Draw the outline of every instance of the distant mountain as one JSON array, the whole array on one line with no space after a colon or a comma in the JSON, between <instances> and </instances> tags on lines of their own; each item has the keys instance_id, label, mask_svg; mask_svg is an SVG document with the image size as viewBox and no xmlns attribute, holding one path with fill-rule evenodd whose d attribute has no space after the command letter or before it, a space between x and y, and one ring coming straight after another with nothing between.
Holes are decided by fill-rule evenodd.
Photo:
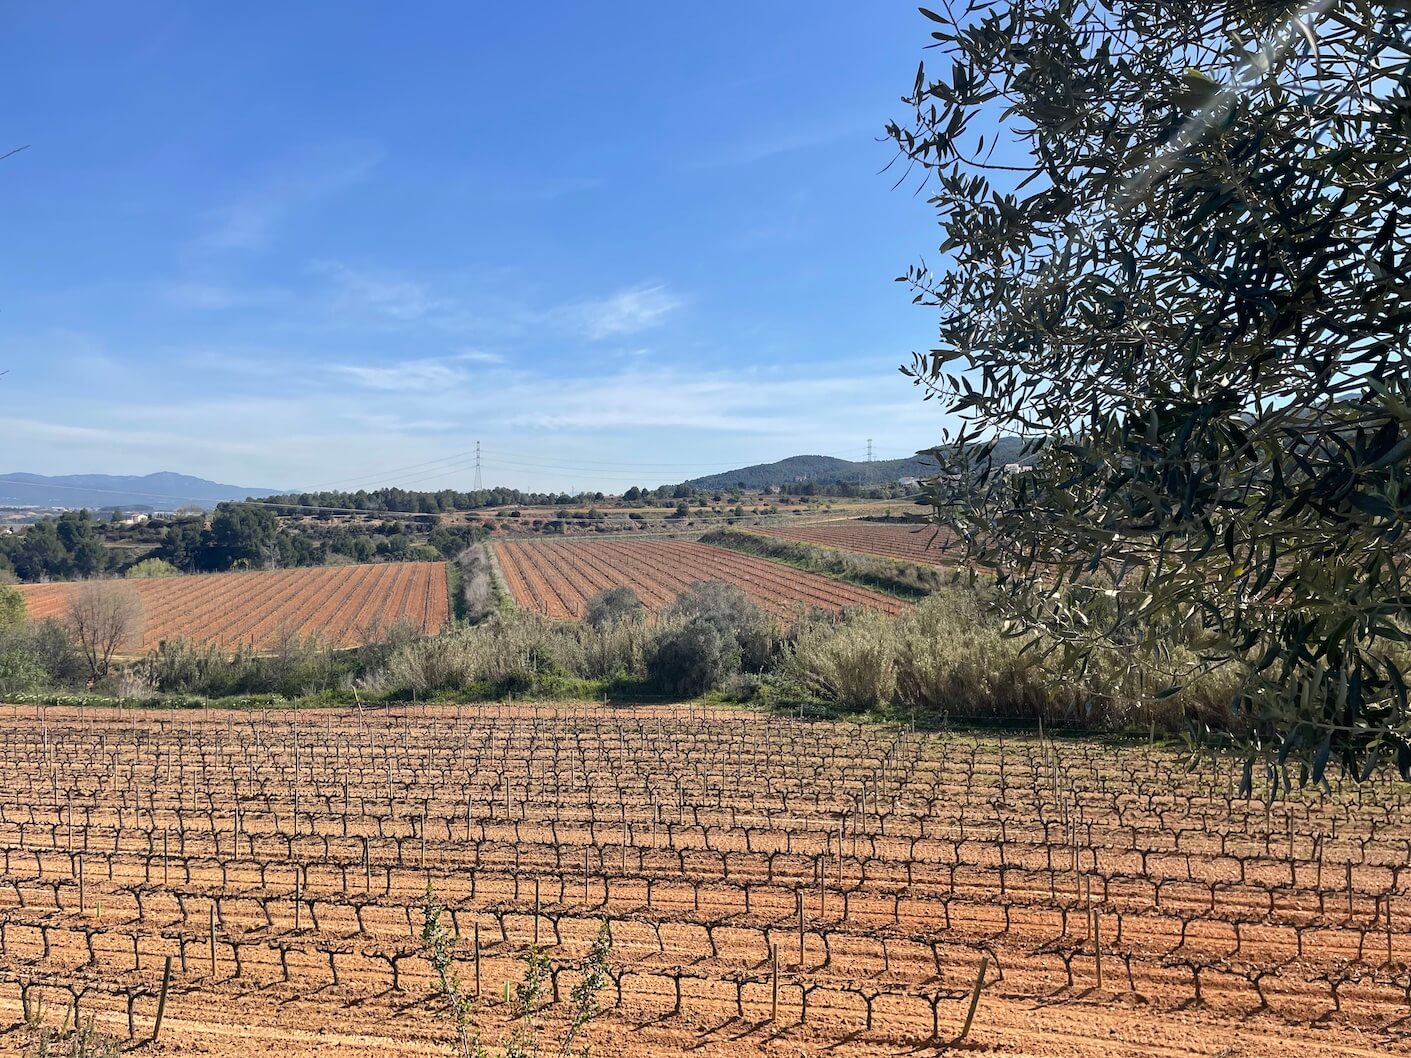
<instances>
[{"instance_id":1,"label":"distant mountain","mask_svg":"<svg viewBox=\"0 0 1411 1058\"><path fill-rule=\"evenodd\" d=\"M936 473L937 463L929 456L867 462L845 460L830 456L798 455L767 464L759 464L690 480L685 484L698 488L712 489L736 487L742 483L747 489L759 489L774 486L782 487L810 482L825 484L844 482L855 484L893 483L908 477L923 478ZM994 460L998 463L1020 461L1021 438L1004 437L995 445Z\"/></svg>"},{"instance_id":2,"label":"distant mountain","mask_svg":"<svg viewBox=\"0 0 1411 1058\"><path fill-rule=\"evenodd\" d=\"M161 472L143 476L81 475L48 476L17 472L0 475L0 507L105 508L143 508L169 512L185 506L198 506L209 509L221 502L277 495L277 490L245 488L169 472Z\"/></svg>"}]
</instances>

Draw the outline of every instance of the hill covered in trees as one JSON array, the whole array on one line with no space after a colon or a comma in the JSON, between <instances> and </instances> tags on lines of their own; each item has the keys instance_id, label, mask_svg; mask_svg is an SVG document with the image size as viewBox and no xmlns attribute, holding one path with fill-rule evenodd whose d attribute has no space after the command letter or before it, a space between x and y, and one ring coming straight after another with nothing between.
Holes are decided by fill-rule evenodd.
<instances>
[{"instance_id":1,"label":"hill covered in trees","mask_svg":"<svg viewBox=\"0 0 1411 1058\"><path fill-rule=\"evenodd\" d=\"M937 462L928 455L891 460L851 461L822 455L798 455L771 463L755 465L689 480L686 485L703 489L732 488L760 489L776 486L781 488L810 482L818 485L847 484L888 484L910 477L924 478L937 472ZM1016 437L1003 437L995 445L994 461L998 463L1021 461L1019 454L1023 441Z\"/></svg>"}]
</instances>

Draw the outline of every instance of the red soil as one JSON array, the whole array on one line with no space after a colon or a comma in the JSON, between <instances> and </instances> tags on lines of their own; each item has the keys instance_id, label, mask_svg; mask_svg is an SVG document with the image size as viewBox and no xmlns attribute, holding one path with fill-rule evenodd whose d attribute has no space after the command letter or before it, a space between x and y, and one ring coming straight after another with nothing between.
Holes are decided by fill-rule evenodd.
<instances>
[{"instance_id":1,"label":"red soil","mask_svg":"<svg viewBox=\"0 0 1411 1058\"><path fill-rule=\"evenodd\" d=\"M818 607L836 612L846 607L869 607L895 614L904 610L907 604L894 597L764 560L703 544L676 540L565 542L503 540L492 544L516 604L560 620L582 618L587 600L605 589L621 586L631 588L650 609L664 608L695 580L723 580L739 587L766 610L787 620L801 608Z\"/></svg>"},{"instance_id":2,"label":"red soil","mask_svg":"<svg viewBox=\"0 0 1411 1058\"><path fill-rule=\"evenodd\" d=\"M120 582L134 589L142 601L143 624L140 644L129 644L126 649L146 652L165 640L183 638L231 649L243 645L261 650L290 632L303 637L314 635L334 646L354 646L376 639L396 622L407 622L428 633L438 631L449 619L450 608L445 563L387 563L379 564L170 577ZM63 617L70 597L84 585L66 582L20 586L30 618Z\"/></svg>"},{"instance_id":3,"label":"red soil","mask_svg":"<svg viewBox=\"0 0 1411 1058\"><path fill-rule=\"evenodd\" d=\"M0 765L11 778L0 795L0 1009L19 1023L21 993L56 1026L77 992L80 1015L121 1036L150 1034L164 957L173 956L173 983L158 1053L403 1055L451 1052L419 940L428 882L463 938L456 961L467 990L482 982L475 1016L493 1042L505 1027L504 982L518 980L535 936L555 968L564 1001L543 1011L555 1042L578 964L603 918L611 922L613 975L588 1034L596 1054L888 1055L937 1050L958 1032L982 956L990 962L968 1048L999 1055L1408 1055L1407 796L1390 782L1265 804L1233 798L1229 765L1204 763L1192 773L1170 753L1089 743L922 735L871 726L801 723L724 710L470 707L286 713L82 713L8 706L0 714ZM0 1043L18 1051L35 1037L17 1023ZM778 953L779 1004L773 1012L771 945Z\"/></svg>"}]
</instances>

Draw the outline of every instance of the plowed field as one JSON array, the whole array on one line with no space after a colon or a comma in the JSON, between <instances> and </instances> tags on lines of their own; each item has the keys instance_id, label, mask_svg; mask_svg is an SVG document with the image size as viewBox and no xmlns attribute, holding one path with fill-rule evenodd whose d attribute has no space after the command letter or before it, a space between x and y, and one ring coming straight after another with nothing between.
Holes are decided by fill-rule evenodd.
<instances>
[{"instance_id":1,"label":"plowed field","mask_svg":"<svg viewBox=\"0 0 1411 1058\"><path fill-rule=\"evenodd\" d=\"M1191 772L1177 756L1143 746L943 734L694 708L448 707L220 714L0 708L0 1026L0 1052L17 1053L33 1038L20 1010L53 1027L78 1014L117 1036L150 1036L166 957L173 977L158 1054L407 1056L451 1053L420 937L428 885L461 938L454 965L490 1043L505 1031L507 991L536 943L553 967L542 1013L552 1054L579 962L603 919L614 941L601 1015L587 1028L594 1054L749 1056L955 1054L1095 1058L1407 1054L1411 815L1406 787L1389 781L1262 802L1233 796L1239 766L1205 759ZM972 1030L964 1046L946 1047L959 1031L982 963L986 974Z\"/></svg>"},{"instance_id":2,"label":"plowed field","mask_svg":"<svg viewBox=\"0 0 1411 1058\"><path fill-rule=\"evenodd\" d=\"M383 563L349 566L199 575L122 581L136 590L143 603L142 651L153 649L162 641L180 637L232 649L242 644L260 649L290 631L304 637L314 635L335 646L354 646L374 639L396 622L407 622L430 633L439 630L450 617L445 563ZM20 585L30 618L62 617L70 595L82 585L74 583Z\"/></svg>"},{"instance_id":3,"label":"plowed field","mask_svg":"<svg viewBox=\"0 0 1411 1058\"><path fill-rule=\"evenodd\" d=\"M631 588L649 609L658 609L672 602L691 582L720 579L738 586L767 611L787 620L801 605L838 611L845 607L868 607L899 614L907 605L897 598L764 560L693 542L670 540L639 541L550 542L498 541L492 545L516 604L557 619L582 618L586 602L601 591L620 586Z\"/></svg>"},{"instance_id":4,"label":"plowed field","mask_svg":"<svg viewBox=\"0 0 1411 1058\"><path fill-rule=\"evenodd\" d=\"M858 520L793 526L750 527L750 531L763 535L896 559L901 561L939 566L951 564L954 560L943 548L947 538L944 529L938 536L936 526L921 526L896 523L872 522Z\"/></svg>"}]
</instances>

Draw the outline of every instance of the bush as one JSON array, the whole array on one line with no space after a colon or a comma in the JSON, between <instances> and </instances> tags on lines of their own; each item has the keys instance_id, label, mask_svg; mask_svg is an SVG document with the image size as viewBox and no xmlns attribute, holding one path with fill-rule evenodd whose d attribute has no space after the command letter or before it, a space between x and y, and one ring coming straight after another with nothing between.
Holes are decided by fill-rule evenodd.
<instances>
[{"instance_id":1,"label":"bush","mask_svg":"<svg viewBox=\"0 0 1411 1058\"><path fill-rule=\"evenodd\" d=\"M1210 673L1168 698L1156 699L1156 692L1171 685L1195 659L1187 647L1175 646L1161 659L1141 655L1118 643L1097 657L1081 681L1061 674L1036 644L1026 651L1024 640L1007 636L986 603L986 588L955 584L938 592L896 619L871 611L850 612L842 620L814 615L796 627L788 657L772 677L782 693L819 699L851 711L880 710L980 719L1078 720L1095 727L1118 728L1153 724L1167 731L1178 730L1188 719L1227 729L1233 720L1228 707L1235 690L1233 672Z\"/></svg>"},{"instance_id":2,"label":"bush","mask_svg":"<svg viewBox=\"0 0 1411 1058\"><path fill-rule=\"evenodd\" d=\"M52 619L0 629L0 689L9 689L12 693L44 687L70 687L83 684L86 673L84 663L76 651L65 626Z\"/></svg>"},{"instance_id":3,"label":"bush","mask_svg":"<svg viewBox=\"0 0 1411 1058\"><path fill-rule=\"evenodd\" d=\"M358 669L358 655L338 653L312 637L303 638L289 631L279 636L266 652L257 653L245 645L230 654L211 643L194 643L181 638L163 641L130 669L134 683L154 692L220 697L255 694L275 694L288 699L334 690Z\"/></svg>"},{"instance_id":4,"label":"bush","mask_svg":"<svg viewBox=\"0 0 1411 1058\"><path fill-rule=\"evenodd\" d=\"M648 675L654 685L667 694L695 697L721 686L728 677L740 671L740 656L738 644L710 621L696 618L666 632L656 642L648 666Z\"/></svg>"},{"instance_id":5,"label":"bush","mask_svg":"<svg viewBox=\"0 0 1411 1058\"><path fill-rule=\"evenodd\" d=\"M740 666L749 671L761 671L773 660L778 644L774 622L738 587L721 581L699 581L690 585L664 613L666 619L689 623L699 621L711 625L725 640L732 641Z\"/></svg>"},{"instance_id":6,"label":"bush","mask_svg":"<svg viewBox=\"0 0 1411 1058\"><path fill-rule=\"evenodd\" d=\"M997 620L982 608L981 600L971 588L955 587L936 594L897 620L895 627L897 650L897 704L925 711L964 716L1017 716L1054 719L1075 704L1078 696L1069 684L1052 685L1038 663L1037 654L1021 653L1022 641L1005 637Z\"/></svg>"},{"instance_id":7,"label":"bush","mask_svg":"<svg viewBox=\"0 0 1411 1058\"><path fill-rule=\"evenodd\" d=\"M371 690L392 694L416 692L421 694L476 689L498 693L529 693L564 679L607 680L644 677L649 646L656 630L644 621L618 620L596 627L555 621L524 611L514 610L495 614L480 625L452 629L439 635L410 642L393 649L363 683Z\"/></svg>"},{"instance_id":8,"label":"bush","mask_svg":"<svg viewBox=\"0 0 1411 1058\"><path fill-rule=\"evenodd\" d=\"M49 674L34 654L18 646L13 645L0 653L0 690L9 695L37 690L49 683Z\"/></svg>"},{"instance_id":9,"label":"bush","mask_svg":"<svg viewBox=\"0 0 1411 1058\"><path fill-rule=\"evenodd\" d=\"M720 698L725 701L742 704L752 702L761 697L766 686L765 677L750 673L736 673L726 678L719 692Z\"/></svg>"},{"instance_id":10,"label":"bush","mask_svg":"<svg viewBox=\"0 0 1411 1058\"><path fill-rule=\"evenodd\" d=\"M182 638L163 641L134 667L136 672L152 690L167 693L197 694L212 697L222 697L247 690L252 681L257 662L251 652L242 647L231 658L211 644L196 644Z\"/></svg>"},{"instance_id":11,"label":"bush","mask_svg":"<svg viewBox=\"0 0 1411 1058\"><path fill-rule=\"evenodd\" d=\"M475 623L482 621L497 607L490 569L490 560L483 545L478 544L461 551L455 560L459 575L460 611L465 620Z\"/></svg>"},{"instance_id":12,"label":"bush","mask_svg":"<svg viewBox=\"0 0 1411 1058\"><path fill-rule=\"evenodd\" d=\"M290 629L279 634L273 644L258 658L262 684L259 690L268 690L286 697L297 697L329 689L335 685L337 668L334 653L314 635L303 637Z\"/></svg>"},{"instance_id":13,"label":"bush","mask_svg":"<svg viewBox=\"0 0 1411 1058\"><path fill-rule=\"evenodd\" d=\"M1007 639L971 589L957 586L938 592L897 619L869 610L849 612L841 619L812 619L796 630L793 647L778 676L786 687L854 711L895 708L969 717L1024 716L1034 718L1062 713L1073 700L1070 692L1048 686L1031 655L1021 654L1019 641Z\"/></svg>"},{"instance_id":14,"label":"bush","mask_svg":"<svg viewBox=\"0 0 1411 1058\"><path fill-rule=\"evenodd\" d=\"M22 593L10 585L0 584L0 632L22 626L27 618L27 611L25 601Z\"/></svg>"},{"instance_id":15,"label":"bush","mask_svg":"<svg viewBox=\"0 0 1411 1058\"><path fill-rule=\"evenodd\" d=\"M175 565L161 558L149 558L136 563L126 571L125 576L132 579L155 578L177 576L182 573Z\"/></svg>"},{"instance_id":16,"label":"bush","mask_svg":"<svg viewBox=\"0 0 1411 1058\"><path fill-rule=\"evenodd\" d=\"M587 603L584 620L591 626L597 628L618 620L640 620L645 613L645 608L634 591L630 588L619 586L598 593Z\"/></svg>"},{"instance_id":17,"label":"bush","mask_svg":"<svg viewBox=\"0 0 1411 1058\"><path fill-rule=\"evenodd\" d=\"M807 688L817 695L854 711L888 706L896 699L899 646L894 621L877 611L863 611L837 623L814 623L804 629L795 642L785 670L797 684Z\"/></svg>"}]
</instances>

